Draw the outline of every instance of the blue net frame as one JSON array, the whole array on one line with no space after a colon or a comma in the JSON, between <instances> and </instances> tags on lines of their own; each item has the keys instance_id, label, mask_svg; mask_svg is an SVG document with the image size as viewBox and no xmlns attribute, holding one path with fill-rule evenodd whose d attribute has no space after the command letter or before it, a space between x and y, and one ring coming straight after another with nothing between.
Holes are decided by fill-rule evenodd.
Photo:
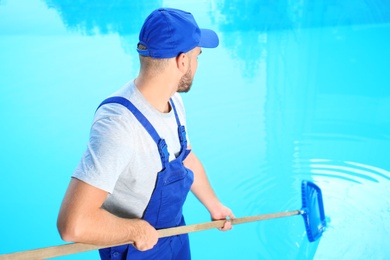
<instances>
[{"instance_id":1,"label":"blue net frame","mask_svg":"<svg viewBox=\"0 0 390 260\"><path fill-rule=\"evenodd\" d=\"M307 236L310 242L313 242L320 238L322 234L325 230L326 226L325 214L321 189L313 183L309 181L302 181L301 189L302 195L302 210L301 208L303 219L304 219Z\"/></svg>"}]
</instances>

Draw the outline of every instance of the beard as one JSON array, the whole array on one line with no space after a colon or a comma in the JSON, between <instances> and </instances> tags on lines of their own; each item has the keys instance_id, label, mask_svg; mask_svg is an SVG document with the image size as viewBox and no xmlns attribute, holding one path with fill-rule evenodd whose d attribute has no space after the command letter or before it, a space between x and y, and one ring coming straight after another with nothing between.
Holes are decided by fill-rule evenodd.
<instances>
[{"instance_id":1,"label":"beard","mask_svg":"<svg viewBox=\"0 0 390 260\"><path fill-rule=\"evenodd\" d=\"M180 80L178 87L178 91L176 92L183 93L187 93L191 88L193 80L192 75L192 71L190 66L185 74L184 74Z\"/></svg>"}]
</instances>

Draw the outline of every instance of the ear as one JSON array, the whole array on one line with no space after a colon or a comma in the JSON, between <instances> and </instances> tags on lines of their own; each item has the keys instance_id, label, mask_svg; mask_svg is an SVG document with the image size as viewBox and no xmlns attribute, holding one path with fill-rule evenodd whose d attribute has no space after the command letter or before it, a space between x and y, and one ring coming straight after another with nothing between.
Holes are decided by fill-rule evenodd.
<instances>
[{"instance_id":1,"label":"ear","mask_svg":"<svg viewBox=\"0 0 390 260\"><path fill-rule=\"evenodd\" d=\"M187 55L184 53L180 53L176 58L176 64L178 69L183 73L185 73L187 71L188 67L188 55Z\"/></svg>"}]
</instances>

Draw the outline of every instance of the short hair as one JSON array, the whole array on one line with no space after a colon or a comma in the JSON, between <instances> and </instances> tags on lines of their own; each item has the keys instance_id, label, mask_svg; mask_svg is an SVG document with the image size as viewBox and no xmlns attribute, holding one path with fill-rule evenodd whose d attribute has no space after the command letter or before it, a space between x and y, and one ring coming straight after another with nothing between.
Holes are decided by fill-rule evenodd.
<instances>
[{"instance_id":1,"label":"short hair","mask_svg":"<svg viewBox=\"0 0 390 260\"><path fill-rule=\"evenodd\" d=\"M168 63L169 58L153 58L146 56L139 55L139 56L141 67L142 70L146 70L150 73L156 73L160 72L165 69ZM137 47L140 50L147 50L147 47L142 44L138 44Z\"/></svg>"}]
</instances>

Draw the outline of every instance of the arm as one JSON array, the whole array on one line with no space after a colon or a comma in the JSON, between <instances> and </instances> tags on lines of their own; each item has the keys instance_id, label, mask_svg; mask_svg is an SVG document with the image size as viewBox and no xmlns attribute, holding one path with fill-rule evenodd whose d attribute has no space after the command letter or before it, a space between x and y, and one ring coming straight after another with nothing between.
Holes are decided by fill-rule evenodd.
<instances>
[{"instance_id":1,"label":"arm","mask_svg":"<svg viewBox=\"0 0 390 260\"><path fill-rule=\"evenodd\" d=\"M134 246L140 250L146 250L151 248L157 243L158 237L157 231L147 222L141 219L125 219L117 217L103 209L101 207L108 193L100 189L94 187L77 179L72 178L61 207L57 222L57 226L60 234L63 240L68 241L86 243L90 244L105 245L124 243L134 241Z\"/></svg>"},{"instance_id":2,"label":"arm","mask_svg":"<svg viewBox=\"0 0 390 260\"><path fill-rule=\"evenodd\" d=\"M192 170L194 174L194 182L191 188L191 190L198 199L207 209L210 213L212 220L226 219L228 217L232 219L234 218L232 211L226 207L220 202L212 188L208 179L206 173L202 164L193 152L191 152L184 161L184 165L188 168ZM232 228L231 223L227 221L224 226L221 230L223 231L228 230Z\"/></svg>"}]
</instances>

